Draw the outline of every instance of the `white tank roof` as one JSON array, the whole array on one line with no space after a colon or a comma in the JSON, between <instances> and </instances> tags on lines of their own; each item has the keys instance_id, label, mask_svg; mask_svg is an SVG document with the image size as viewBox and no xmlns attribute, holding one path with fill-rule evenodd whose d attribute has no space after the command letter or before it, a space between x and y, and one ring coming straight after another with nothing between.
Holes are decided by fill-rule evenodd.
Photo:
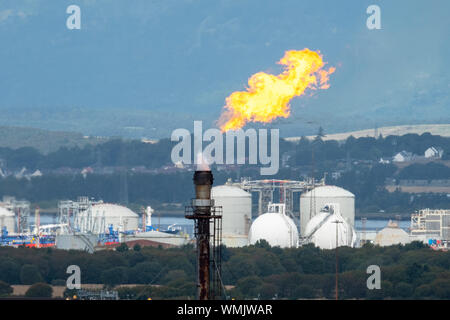
<instances>
[{"instance_id":1,"label":"white tank roof","mask_svg":"<svg viewBox=\"0 0 450 320\"><path fill-rule=\"evenodd\" d=\"M212 188L211 193L212 198L219 197L247 197L245 198L251 197L251 194L236 186L220 185L221 186L216 186Z\"/></svg>"},{"instance_id":2,"label":"white tank roof","mask_svg":"<svg viewBox=\"0 0 450 320\"><path fill-rule=\"evenodd\" d=\"M319 186L313 189L314 190L314 194L310 191L303 193L301 197L313 197L311 196L318 197L355 197L355 195L347 190L337 186L327 185L325 186Z\"/></svg>"},{"instance_id":3,"label":"white tank roof","mask_svg":"<svg viewBox=\"0 0 450 320\"><path fill-rule=\"evenodd\" d=\"M1 207L0 208L0 216L3 217L13 217L15 216L14 212L11 211L5 208Z\"/></svg>"},{"instance_id":4,"label":"white tank roof","mask_svg":"<svg viewBox=\"0 0 450 320\"><path fill-rule=\"evenodd\" d=\"M138 218L139 216L131 210L124 206L119 205L115 204L106 203L103 203L99 204L94 204L92 207L92 213L94 216L97 215L101 215L105 214L105 216L118 217L123 217Z\"/></svg>"}]
</instances>

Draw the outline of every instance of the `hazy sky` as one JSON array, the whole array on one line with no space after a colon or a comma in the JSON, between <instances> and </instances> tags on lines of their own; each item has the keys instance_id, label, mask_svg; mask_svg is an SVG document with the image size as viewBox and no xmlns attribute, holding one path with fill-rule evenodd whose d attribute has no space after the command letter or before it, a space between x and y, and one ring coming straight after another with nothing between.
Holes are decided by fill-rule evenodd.
<instances>
[{"instance_id":1,"label":"hazy sky","mask_svg":"<svg viewBox=\"0 0 450 320\"><path fill-rule=\"evenodd\" d=\"M394 124L449 122L450 64L449 22L450 0L416 1L313 1L285 0L281 1L241 0L136 0L122 1L100 0L0 0L0 110L4 113L0 125L28 125L51 129L71 129L96 134L114 134L121 127L142 127L146 136L150 127L160 136L180 125L191 126L192 119L206 119L211 125L220 113L226 97L235 90L244 90L248 77L259 71L279 73L277 62L287 50L308 48L321 51L328 64L337 68L330 80L330 89L292 100L292 119L278 122L288 135L305 133L320 123L329 131L336 131ZM81 30L66 29L67 8L72 3L81 7ZM366 9L372 3L381 7L381 30L368 30ZM101 117L106 110L108 118Z\"/></svg>"}]
</instances>

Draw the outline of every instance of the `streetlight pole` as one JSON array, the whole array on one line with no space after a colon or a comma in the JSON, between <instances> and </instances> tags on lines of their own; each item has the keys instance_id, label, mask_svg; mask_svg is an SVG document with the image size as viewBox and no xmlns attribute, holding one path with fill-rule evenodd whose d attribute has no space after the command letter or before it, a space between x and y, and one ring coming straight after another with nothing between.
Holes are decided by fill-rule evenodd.
<instances>
[{"instance_id":1,"label":"streetlight pole","mask_svg":"<svg viewBox=\"0 0 450 320\"><path fill-rule=\"evenodd\" d=\"M336 263L335 270L335 300L338 300L338 274L339 276L338 269L338 224L344 222L336 220L332 222L336 224L336 241L335 254L336 260L335 265Z\"/></svg>"}]
</instances>

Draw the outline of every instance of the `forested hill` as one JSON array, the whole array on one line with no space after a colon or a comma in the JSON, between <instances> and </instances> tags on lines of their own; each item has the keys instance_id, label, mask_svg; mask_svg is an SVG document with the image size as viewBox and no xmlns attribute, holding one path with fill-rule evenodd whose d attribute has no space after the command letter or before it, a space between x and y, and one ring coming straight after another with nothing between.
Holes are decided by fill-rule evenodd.
<instances>
[{"instance_id":1,"label":"forested hill","mask_svg":"<svg viewBox=\"0 0 450 320\"><path fill-rule=\"evenodd\" d=\"M2 143L9 139L4 136L0 137L0 159L4 160L8 169L15 170L25 167L30 170L55 169L66 167L75 168L111 166L132 167L143 166L147 168L160 168L164 166L173 166L171 159L171 151L176 142L172 142L168 139L162 139L154 143L147 143L137 140L86 138L80 135L67 133L62 134L36 130L34 135L28 135L21 141L21 137L9 128L6 133L12 138L11 142L15 147L2 147ZM325 163L333 163L344 160L369 160L375 163L381 158L388 159L397 153L403 151L407 151L417 155L423 155L425 150L432 146L443 148L443 160L450 160L450 138L432 135L427 132L421 135L412 134L374 138L370 137L355 138L351 137L342 142L331 140L324 141L320 138L311 139L303 138L295 142L281 140L279 153L281 158L284 154L289 156L286 164L292 167L311 165L313 151L316 164ZM43 150L51 151L46 155ZM17 148L21 143L25 147ZM16 132L21 132L22 128Z\"/></svg>"},{"instance_id":2,"label":"forested hill","mask_svg":"<svg viewBox=\"0 0 450 320\"><path fill-rule=\"evenodd\" d=\"M89 144L95 144L106 141L107 139L88 137L83 136L81 133L60 131L50 131L41 129L25 127L16 127L0 126L0 147L3 147L13 149L17 149L25 147L31 147L43 154L47 154L55 151L62 147L83 147Z\"/></svg>"}]
</instances>

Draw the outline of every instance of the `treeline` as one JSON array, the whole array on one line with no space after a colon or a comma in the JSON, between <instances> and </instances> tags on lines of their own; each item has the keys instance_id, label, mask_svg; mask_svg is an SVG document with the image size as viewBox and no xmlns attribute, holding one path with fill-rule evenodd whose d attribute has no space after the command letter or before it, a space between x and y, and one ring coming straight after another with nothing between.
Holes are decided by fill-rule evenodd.
<instances>
[{"instance_id":1,"label":"treeline","mask_svg":"<svg viewBox=\"0 0 450 320\"><path fill-rule=\"evenodd\" d=\"M177 202L187 202L194 196L193 179L193 172L180 172L169 174L137 174L129 173L125 175L117 174L109 174L105 175L91 174L84 177L80 174L76 175L47 175L26 179L17 179L11 176L0 180L0 195L10 195L20 199L25 199L35 203L47 201L54 201L68 199L76 199L80 196L88 196L108 202L127 202L153 206L158 203ZM215 185L223 184L230 175L222 172L214 172Z\"/></svg>"},{"instance_id":2,"label":"treeline","mask_svg":"<svg viewBox=\"0 0 450 320\"><path fill-rule=\"evenodd\" d=\"M432 162L425 164L413 164L406 167L398 173L398 179L418 179L422 180L445 179L450 179L450 167L437 163Z\"/></svg>"},{"instance_id":3,"label":"treeline","mask_svg":"<svg viewBox=\"0 0 450 320\"><path fill-rule=\"evenodd\" d=\"M293 156L289 162L293 165L306 165L312 163L312 154L314 154L314 161L318 162L323 161L332 161L342 159L368 160L377 161L381 158L389 158L404 150L423 156L425 151L430 147L441 147L444 151L444 159L450 159L450 138L423 133L422 135L414 134L408 134L400 136L389 136L385 137L379 136L378 138L368 137L355 138L351 136L341 143L334 140L323 141L319 136L312 140L302 137L297 143L286 143L283 150L286 151L292 150Z\"/></svg>"},{"instance_id":4,"label":"treeline","mask_svg":"<svg viewBox=\"0 0 450 320\"><path fill-rule=\"evenodd\" d=\"M78 147L69 148L63 147L46 155L31 147L25 147L16 149L4 148L0 148L0 158L6 161L7 168L14 169L19 169L23 167L31 170L40 169L55 169L67 167L80 169L89 166L101 166L126 167L145 166L149 168L157 168L171 163L170 157L173 144L169 139L163 139L156 143L146 143L136 140L128 140L114 139L107 142L95 145L89 144L82 148Z\"/></svg>"},{"instance_id":5,"label":"treeline","mask_svg":"<svg viewBox=\"0 0 450 320\"><path fill-rule=\"evenodd\" d=\"M68 251L53 249L36 249L0 247L0 281L9 284L30 284L43 282L56 285L64 285L67 277L66 269L70 265L78 265L81 270L81 282L85 284L94 283L112 287L122 284L136 284L140 286L119 289L120 297L126 299L187 299L195 297L196 255L193 246L167 249L147 247L142 248L137 245L132 249L123 245L115 251L101 251L91 254L79 251ZM414 242L405 246L382 247L367 245L362 248L341 247L339 251L339 296L344 299L450 299L450 252L435 251L418 242ZM270 246L263 240L254 246L239 248L223 248L223 256L222 273L223 285L227 286L226 296L230 298L243 299L266 299L333 298L335 293L335 250L322 250L311 245L289 249ZM366 270L369 265L378 265L381 270L381 290L368 290L366 284L368 276Z\"/></svg>"},{"instance_id":6,"label":"treeline","mask_svg":"<svg viewBox=\"0 0 450 320\"><path fill-rule=\"evenodd\" d=\"M169 174L138 174L134 173L102 175L90 174L85 177L81 175L47 175L26 179L17 179L12 176L0 179L0 195L9 195L14 196L18 199L24 199L39 204L44 208L49 206L54 207L58 200L70 199L74 200L81 196L87 196L107 202L120 203L141 206L150 205L157 208L163 203L187 203L193 196L192 172L178 172ZM450 203L446 194L424 194L414 195L397 191L390 193L384 187L384 180L392 174L393 169L389 166L377 165L371 168L364 167L344 173L338 180L327 179L327 183L340 186L354 193L356 197L356 209L360 212L377 212L381 210L392 213L410 213L415 210L426 208L450 208ZM214 171L214 185L220 185L226 182L228 178L238 179L240 175L245 176L251 175L253 171L244 169L240 172L232 172ZM277 178L297 179L298 175L290 170L281 170Z\"/></svg>"},{"instance_id":7,"label":"treeline","mask_svg":"<svg viewBox=\"0 0 450 320\"><path fill-rule=\"evenodd\" d=\"M123 166L127 167L144 166L148 168L159 168L166 165L172 165L171 158L171 151L176 142L172 142L168 139L163 139L156 143L146 143L136 140L126 140L114 139L107 142L95 145L88 144L82 148L78 147L68 148L64 147L45 155L33 148L27 147L16 149L0 148L0 158L6 161L7 167L11 169L18 169L25 167L31 170L40 169L56 169L64 167L79 168L90 166ZM310 140L304 137L297 142L280 141L280 155L285 154L289 155L288 165L294 166L311 165L314 161L317 165L321 162L351 159L378 161L382 157L391 157L398 152L405 150L422 156L424 151L433 145L444 148L444 159L450 159L450 138L432 135L428 133L420 135L414 134L373 138L368 137L358 138L350 137L344 142L332 141L323 141L319 136L315 139Z\"/></svg>"}]
</instances>

